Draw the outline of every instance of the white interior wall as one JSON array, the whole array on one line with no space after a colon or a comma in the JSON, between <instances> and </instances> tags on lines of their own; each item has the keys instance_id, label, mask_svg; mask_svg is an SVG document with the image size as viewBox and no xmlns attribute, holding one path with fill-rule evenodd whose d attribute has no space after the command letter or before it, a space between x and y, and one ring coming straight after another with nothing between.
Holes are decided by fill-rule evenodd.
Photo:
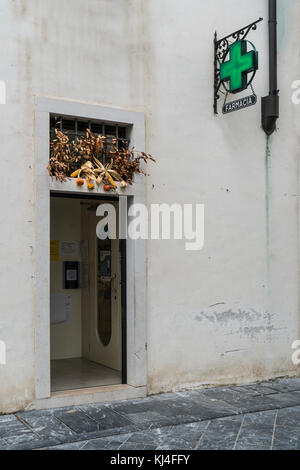
<instances>
[{"instance_id":1,"label":"white interior wall","mask_svg":"<svg viewBox=\"0 0 300 470\"><path fill-rule=\"evenodd\" d=\"M56 198L51 198L50 222L51 228L51 240L60 241L76 241L79 245L79 251L78 256L64 256L60 253L59 261L51 261L51 271L50 276L51 294L63 294L71 296L71 318L68 322L56 324L52 324L50 329L51 341L51 359L54 360L74 358L78 358L82 356L82 326L81 303L81 289L75 290L63 290L63 261L81 261L80 251L81 231L81 211L80 200L76 199Z\"/></svg>"}]
</instances>

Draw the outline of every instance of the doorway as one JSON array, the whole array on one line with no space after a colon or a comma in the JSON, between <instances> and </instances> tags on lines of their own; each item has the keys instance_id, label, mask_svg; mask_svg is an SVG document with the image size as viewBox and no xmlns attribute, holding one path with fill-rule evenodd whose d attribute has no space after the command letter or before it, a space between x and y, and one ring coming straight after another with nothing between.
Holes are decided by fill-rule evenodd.
<instances>
[{"instance_id":1,"label":"doorway","mask_svg":"<svg viewBox=\"0 0 300 470\"><path fill-rule=\"evenodd\" d=\"M50 292L51 380L51 392L81 389L126 383L126 335L124 329L126 322L126 311L122 307L124 303L122 299L123 291L122 286L125 257L122 251L123 243L119 240L100 240L96 234L96 228L100 219L96 214L98 206L103 202L113 204L118 215L118 199L97 198L51 194L50 223L51 242L50 259L51 272L50 279Z\"/></svg>"},{"instance_id":2,"label":"doorway","mask_svg":"<svg viewBox=\"0 0 300 470\"><path fill-rule=\"evenodd\" d=\"M122 365L123 385L110 386L108 392L105 387L91 389L90 393L84 391L51 393L50 368L50 352L54 350L50 346L50 256L50 220L50 198L56 196L75 197L94 199L107 198L107 194L100 190L90 193L80 190L73 181L60 182L49 178L46 168L49 162L49 120L52 115L63 116L79 116L84 119L107 123L116 123L130 127L130 146L139 149L145 148L145 113L114 107L108 107L69 100L37 97L35 99L35 186L36 196L35 200L36 240L35 258L36 262L36 279L34 292L35 304L35 401L33 406L37 409L64 406L97 402L135 398L147 395L147 319L146 240L122 240L122 286ZM122 227L129 223L128 211L132 204L146 204L146 188L145 179L137 177L137 181L119 196L120 215L123 220ZM62 334L61 342L65 340Z\"/></svg>"}]
</instances>

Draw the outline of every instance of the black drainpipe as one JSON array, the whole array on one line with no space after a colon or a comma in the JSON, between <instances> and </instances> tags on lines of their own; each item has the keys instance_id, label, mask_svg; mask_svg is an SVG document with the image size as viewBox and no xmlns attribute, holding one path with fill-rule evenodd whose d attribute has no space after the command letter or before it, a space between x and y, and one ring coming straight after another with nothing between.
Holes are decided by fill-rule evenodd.
<instances>
[{"instance_id":1,"label":"black drainpipe","mask_svg":"<svg viewBox=\"0 0 300 470\"><path fill-rule=\"evenodd\" d=\"M262 98L262 128L269 137L276 129L276 122L279 117L279 91L277 88L277 20L277 0L269 0L269 79L270 87L269 96Z\"/></svg>"}]
</instances>

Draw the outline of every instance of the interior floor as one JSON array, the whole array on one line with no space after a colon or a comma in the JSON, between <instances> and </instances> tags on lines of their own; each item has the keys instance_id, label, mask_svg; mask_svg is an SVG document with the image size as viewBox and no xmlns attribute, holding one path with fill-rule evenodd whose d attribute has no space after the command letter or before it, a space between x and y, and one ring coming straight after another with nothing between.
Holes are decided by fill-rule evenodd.
<instances>
[{"instance_id":1,"label":"interior floor","mask_svg":"<svg viewBox=\"0 0 300 470\"><path fill-rule=\"evenodd\" d=\"M117 385L122 383L121 372L114 370L93 362L80 358L73 359L68 359L51 361L51 391L53 392L71 390L104 386L109 385Z\"/></svg>"}]
</instances>

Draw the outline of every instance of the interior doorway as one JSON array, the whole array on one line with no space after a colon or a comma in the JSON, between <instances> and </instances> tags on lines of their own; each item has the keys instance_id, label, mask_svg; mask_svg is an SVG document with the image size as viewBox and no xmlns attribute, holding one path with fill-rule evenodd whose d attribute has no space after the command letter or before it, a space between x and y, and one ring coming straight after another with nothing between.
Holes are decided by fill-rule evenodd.
<instances>
[{"instance_id":1,"label":"interior doorway","mask_svg":"<svg viewBox=\"0 0 300 470\"><path fill-rule=\"evenodd\" d=\"M122 272L126 272L123 265L127 258L122 250L124 245L120 240L100 240L96 234L96 228L100 218L95 214L100 203L112 203L115 207L118 222L118 198L106 199L77 196L67 196L52 194L51 199L50 217L51 233L50 267L51 265L50 290L51 381L51 392L81 389L126 383L126 317L126 312L123 308L122 294L126 288L122 290Z\"/></svg>"}]
</instances>

